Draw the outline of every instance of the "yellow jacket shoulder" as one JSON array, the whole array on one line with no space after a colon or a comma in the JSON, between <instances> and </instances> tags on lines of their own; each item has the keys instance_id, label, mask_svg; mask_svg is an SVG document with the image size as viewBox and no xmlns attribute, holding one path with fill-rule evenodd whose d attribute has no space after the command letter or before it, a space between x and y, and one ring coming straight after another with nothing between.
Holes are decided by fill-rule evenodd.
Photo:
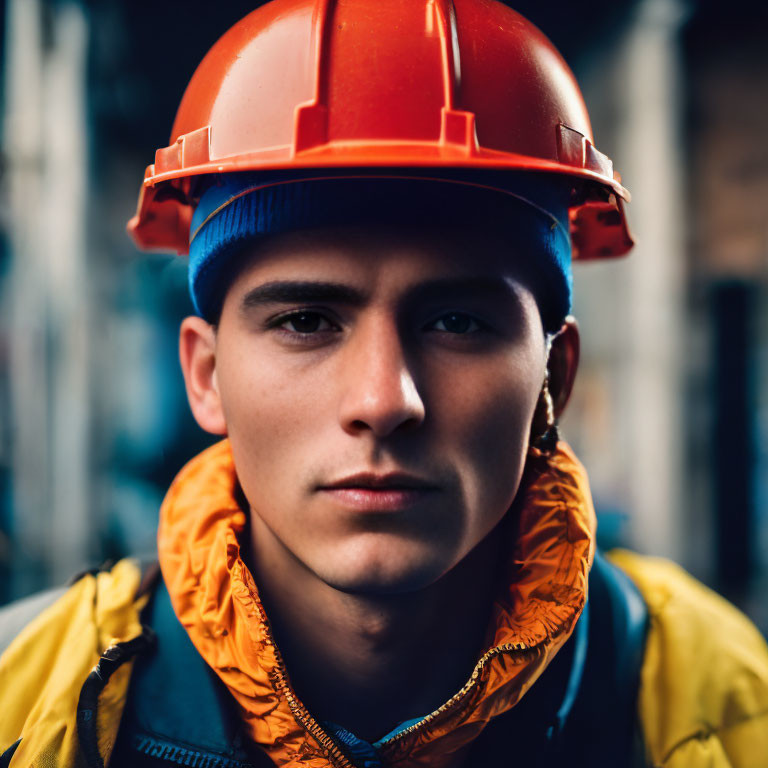
<instances>
[{"instance_id":1,"label":"yellow jacket shoulder","mask_svg":"<svg viewBox=\"0 0 768 768\"><path fill-rule=\"evenodd\" d=\"M0 658L0 755L21 738L9 766L79 765L76 717L78 698L83 684L106 648L141 634L139 612L146 599L135 599L140 580L140 569L133 560L121 560L109 571L83 577L29 623L10 644ZM115 672L100 700L98 719L99 747L101 755L109 755L115 738L130 675L130 663Z\"/></svg>"},{"instance_id":2,"label":"yellow jacket shoulder","mask_svg":"<svg viewBox=\"0 0 768 768\"><path fill-rule=\"evenodd\" d=\"M671 562L618 550L609 554L610 559L627 573L639 589L648 607L650 624L641 675L639 710L648 755L653 765L668 768L766 768L768 764L768 645L754 626L740 611Z\"/></svg>"}]
</instances>

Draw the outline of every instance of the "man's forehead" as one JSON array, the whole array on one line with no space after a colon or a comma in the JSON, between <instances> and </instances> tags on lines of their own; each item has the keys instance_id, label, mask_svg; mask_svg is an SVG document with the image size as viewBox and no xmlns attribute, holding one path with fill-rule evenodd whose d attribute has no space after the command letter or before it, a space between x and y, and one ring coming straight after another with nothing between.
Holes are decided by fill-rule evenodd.
<instances>
[{"instance_id":1,"label":"man's forehead","mask_svg":"<svg viewBox=\"0 0 768 768\"><path fill-rule=\"evenodd\" d=\"M327 299L350 304L363 304L377 287L386 286L424 298L473 294L496 296L513 294L527 271L522 255L516 259L512 247L488 233L474 233L459 229L448 232L425 229L403 231L351 227L347 229L287 233L270 238L243 252L239 277L232 285L244 306L254 306L283 301L305 300L322 295Z\"/></svg>"}]
</instances>

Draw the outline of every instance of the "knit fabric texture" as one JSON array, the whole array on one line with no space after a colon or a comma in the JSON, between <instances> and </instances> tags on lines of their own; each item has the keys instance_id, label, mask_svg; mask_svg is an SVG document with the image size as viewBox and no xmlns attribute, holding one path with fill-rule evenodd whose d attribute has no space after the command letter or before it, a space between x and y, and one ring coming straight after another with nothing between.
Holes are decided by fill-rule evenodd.
<instances>
[{"instance_id":1,"label":"knit fabric texture","mask_svg":"<svg viewBox=\"0 0 768 768\"><path fill-rule=\"evenodd\" d=\"M493 233L509 250L510 259L516 259L530 279L546 330L557 331L571 308L572 286L571 255L568 215L570 188L557 179L541 174L507 174L499 172L414 175L397 174L387 169L386 174L327 171L296 173L231 173L207 178L193 216L190 234L189 277L190 292L197 314L215 323L227 290L242 263L264 237L292 231L331 227L358 226L460 228L482 233Z\"/></svg>"}]
</instances>

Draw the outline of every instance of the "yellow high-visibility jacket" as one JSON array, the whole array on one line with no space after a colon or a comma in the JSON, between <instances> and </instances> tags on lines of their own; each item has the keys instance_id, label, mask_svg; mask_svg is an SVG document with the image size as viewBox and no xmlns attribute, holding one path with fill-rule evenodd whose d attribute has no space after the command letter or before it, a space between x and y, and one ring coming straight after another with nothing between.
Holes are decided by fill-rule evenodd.
<instances>
[{"instance_id":1,"label":"yellow high-visibility jacket","mask_svg":"<svg viewBox=\"0 0 768 768\"><path fill-rule=\"evenodd\" d=\"M648 765L675 768L762 768L768 766L768 646L752 624L735 608L669 562L617 550L609 558L630 576L646 601L650 622L641 674L638 710ZM135 561L123 560L110 571L80 579L20 633L0 658L0 755L9 750L9 766L81 766L75 715L82 686L106 648L141 636L139 613L147 598L135 598L141 574ZM118 667L99 697L97 732L99 752L107 763L115 741L131 673L131 662ZM20 739L17 749L8 749Z\"/></svg>"}]
</instances>

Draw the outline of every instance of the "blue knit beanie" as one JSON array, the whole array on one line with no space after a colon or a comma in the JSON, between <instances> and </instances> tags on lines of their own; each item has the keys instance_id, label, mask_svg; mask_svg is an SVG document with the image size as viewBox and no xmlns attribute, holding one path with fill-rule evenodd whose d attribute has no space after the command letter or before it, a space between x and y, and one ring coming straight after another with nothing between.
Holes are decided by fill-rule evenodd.
<instances>
[{"instance_id":1,"label":"blue knit beanie","mask_svg":"<svg viewBox=\"0 0 768 768\"><path fill-rule=\"evenodd\" d=\"M374 170L352 176L350 171L289 173L231 173L207 178L193 217L190 231L189 286L196 312L210 322L216 322L225 293L237 271L245 247L268 235L304 229L350 225L372 224L475 228L479 231L493 231L509 242L510 256L526 262L546 331L557 331L571 308L572 280L568 209L571 189L561 181L541 174L513 175L494 171L461 176L454 170L450 176L430 171L428 175L398 175L388 170L386 176L376 176Z\"/></svg>"}]
</instances>

